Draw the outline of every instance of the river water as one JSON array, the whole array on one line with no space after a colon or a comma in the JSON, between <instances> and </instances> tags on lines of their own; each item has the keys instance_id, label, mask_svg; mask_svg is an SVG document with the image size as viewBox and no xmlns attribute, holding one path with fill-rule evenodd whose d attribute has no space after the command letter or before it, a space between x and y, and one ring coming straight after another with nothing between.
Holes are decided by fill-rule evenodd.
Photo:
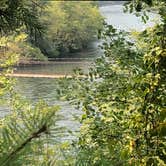
<instances>
[{"instance_id":1,"label":"river water","mask_svg":"<svg viewBox=\"0 0 166 166\"><path fill-rule=\"evenodd\" d=\"M40 98L52 105L56 104L61 106L61 110L59 112L60 117L56 123L57 126L67 128L59 131L59 139L64 140L70 140L74 137L70 134L68 134L67 130L71 130L75 131L79 129L79 123L73 119L73 115L80 115L80 111L73 108L68 102L60 101L56 101L56 91L57 85L56 87L57 79L41 78L17 78L17 82L16 86L19 91L23 96L29 100L33 101L33 103L37 102ZM25 66L17 69L16 71L17 73L44 74L71 74L75 68L81 68L85 71L87 71L89 67L96 57L100 56L103 52L97 46L102 42L96 41L91 44L88 50L75 54L74 57L81 58L81 60L71 61L61 61L53 63L54 64ZM119 29L122 29L128 31L132 29L142 30L147 26L153 25L149 21L146 26L141 22L140 18L130 14L123 13L123 9L122 2L113 2L109 1L111 2L100 6L100 13L104 16L107 23L112 25ZM5 115L8 110L1 107L0 110L1 116ZM157 16L154 14L150 14L150 18L153 19Z\"/></svg>"}]
</instances>

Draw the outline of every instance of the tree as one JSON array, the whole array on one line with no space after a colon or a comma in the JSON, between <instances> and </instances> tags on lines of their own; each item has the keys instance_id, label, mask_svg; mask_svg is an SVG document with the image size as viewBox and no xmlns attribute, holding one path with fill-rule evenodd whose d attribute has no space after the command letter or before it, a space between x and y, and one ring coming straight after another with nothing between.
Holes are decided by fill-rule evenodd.
<instances>
[{"instance_id":1,"label":"tree","mask_svg":"<svg viewBox=\"0 0 166 166\"><path fill-rule=\"evenodd\" d=\"M77 51L82 49L87 46L89 42L93 40L97 35L97 31L101 29L102 29L102 27L103 19L98 10L96 6L92 5L92 3L90 2L81 1L77 2L67 1L50 1L45 9L45 12L41 15L42 24L45 24L47 31L46 35L44 37L45 39L39 44L42 51L44 49L48 56L57 56L58 52L61 54L68 52Z\"/></svg>"},{"instance_id":2,"label":"tree","mask_svg":"<svg viewBox=\"0 0 166 166\"><path fill-rule=\"evenodd\" d=\"M13 0L15 1L7 0L2 0L0 3L0 32L4 34L10 31L14 31L24 25L25 25L28 31L32 34L34 34L36 31L41 32L43 29L38 19L38 13L36 13L33 9L33 5L38 6L38 5L37 1L36 3L32 0L28 1L20 0Z\"/></svg>"},{"instance_id":3,"label":"tree","mask_svg":"<svg viewBox=\"0 0 166 166\"><path fill-rule=\"evenodd\" d=\"M165 68L166 56L165 48L166 36L165 29L166 25L165 12L166 5L165 1L153 1L148 5L149 1L131 1L128 8L139 12L137 4L145 5L141 10L146 9L147 5L154 8L161 16L161 22L151 28L148 28L142 32L132 32L135 37L135 42L128 41L129 34L121 31L119 32L111 26L107 26L101 36L105 41L102 47L104 50L104 55L96 61L94 69L93 67L87 76L82 77L79 73L72 81L70 85L67 79L62 85L62 86L66 87L58 93L65 93L68 100L72 101L79 108L84 112L79 121L83 124L81 125L79 140L76 145L78 149L78 155L76 161L76 165L94 165L113 166L117 165L150 166L154 165L159 166L163 166L166 164L165 155L165 145L166 141L165 136L166 123L165 104L166 97L165 87L166 75ZM142 15L145 22L146 15Z\"/></svg>"},{"instance_id":4,"label":"tree","mask_svg":"<svg viewBox=\"0 0 166 166\"><path fill-rule=\"evenodd\" d=\"M39 102L34 106L20 97L16 92L14 88L14 79L10 77L13 71L13 67L18 61L21 51L19 47L19 43L25 40L26 35L19 32L19 27L24 24L33 31L35 29L39 30L40 28L37 23L36 16L29 18L34 15L26 7L27 2L23 1L11 1L5 0L0 2L0 17L2 21L0 24L1 33L0 44L0 103L6 103L10 112L0 119L0 166L29 165L47 165L53 162L48 155L50 151L53 152L49 146L50 134L50 129L54 122L56 117L56 113L59 108L56 106L50 107L44 102ZM4 35L5 32L13 35ZM36 22L33 22L35 18Z\"/></svg>"}]
</instances>

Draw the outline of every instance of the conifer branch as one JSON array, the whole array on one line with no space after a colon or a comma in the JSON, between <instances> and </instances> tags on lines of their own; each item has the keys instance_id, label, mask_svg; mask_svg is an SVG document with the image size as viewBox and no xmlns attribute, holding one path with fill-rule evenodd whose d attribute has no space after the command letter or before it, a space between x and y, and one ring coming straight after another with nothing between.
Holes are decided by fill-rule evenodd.
<instances>
[{"instance_id":1,"label":"conifer branch","mask_svg":"<svg viewBox=\"0 0 166 166\"><path fill-rule=\"evenodd\" d=\"M46 124L44 124L39 130L31 134L31 136L24 141L19 147L9 154L9 155L6 160L6 162L5 160L3 164L4 166L7 162L8 163L9 160L13 159L15 155L23 149L26 145L32 141L32 139L39 138L40 137L42 133L48 133Z\"/></svg>"}]
</instances>

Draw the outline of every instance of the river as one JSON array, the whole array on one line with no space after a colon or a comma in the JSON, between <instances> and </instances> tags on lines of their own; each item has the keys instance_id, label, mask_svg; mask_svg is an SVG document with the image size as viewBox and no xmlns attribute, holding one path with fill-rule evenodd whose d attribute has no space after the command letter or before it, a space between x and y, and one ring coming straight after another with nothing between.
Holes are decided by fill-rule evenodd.
<instances>
[{"instance_id":1,"label":"river","mask_svg":"<svg viewBox=\"0 0 166 166\"><path fill-rule=\"evenodd\" d=\"M77 131L79 128L79 123L73 119L73 115L80 115L80 111L73 108L68 102L60 101L56 101L56 88L57 88L56 84L57 80L56 79L42 78L17 78L16 87L23 96L29 100L33 101L33 103L37 102L40 98L52 105L56 104L61 106L61 110L59 112L60 116L56 123L57 127L64 127L64 130L59 130L59 135L57 132L57 138L63 141L66 140L72 140L73 136L66 131L68 130ZM98 41L94 41L91 45L88 50L75 54L74 57L81 58L74 61L61 61L50 64L40 65L22 66L21 68L17 68L16 73L42 74L72 74L74 68L82 68L86 72L91 64L94 60L94 59L102 54L102 51L97 46L102 42ZM119 29L122 29L128 31L132 29L142 30L147 26L149 26L153 24L149 21L145 26L138 17L130 14L123 13L123 9L122 2L112 2L110 1L100 6L100 13L104 16L107 23L112 25ZM9 110L1 107L0 110L1 116L4 116ZM155 14L150 14L151 19L155 18Z\"/></svg>"}]
</instances>

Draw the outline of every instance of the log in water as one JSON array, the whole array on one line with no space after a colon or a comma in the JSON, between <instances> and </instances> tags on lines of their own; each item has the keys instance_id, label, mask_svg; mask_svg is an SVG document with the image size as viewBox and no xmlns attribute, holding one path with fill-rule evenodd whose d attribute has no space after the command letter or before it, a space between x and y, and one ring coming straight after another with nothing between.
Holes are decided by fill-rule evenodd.
<instances>
[{"instance_id":1,"label":"log in water","mask_svg":"<svg viewBox=\"0 0 166 166\"><path fill-rule=\"evenodd\" d=\"M23 74L19 73L21 74L17 73L12 73L14 74L9 74L6 76L15 77L23 77L27 78L25 77L30 78L71 78L74 76L72 75L68 75L58 74L54 75L56 74L52 75L48 74Z\"/></svg>"}]
</instances>

